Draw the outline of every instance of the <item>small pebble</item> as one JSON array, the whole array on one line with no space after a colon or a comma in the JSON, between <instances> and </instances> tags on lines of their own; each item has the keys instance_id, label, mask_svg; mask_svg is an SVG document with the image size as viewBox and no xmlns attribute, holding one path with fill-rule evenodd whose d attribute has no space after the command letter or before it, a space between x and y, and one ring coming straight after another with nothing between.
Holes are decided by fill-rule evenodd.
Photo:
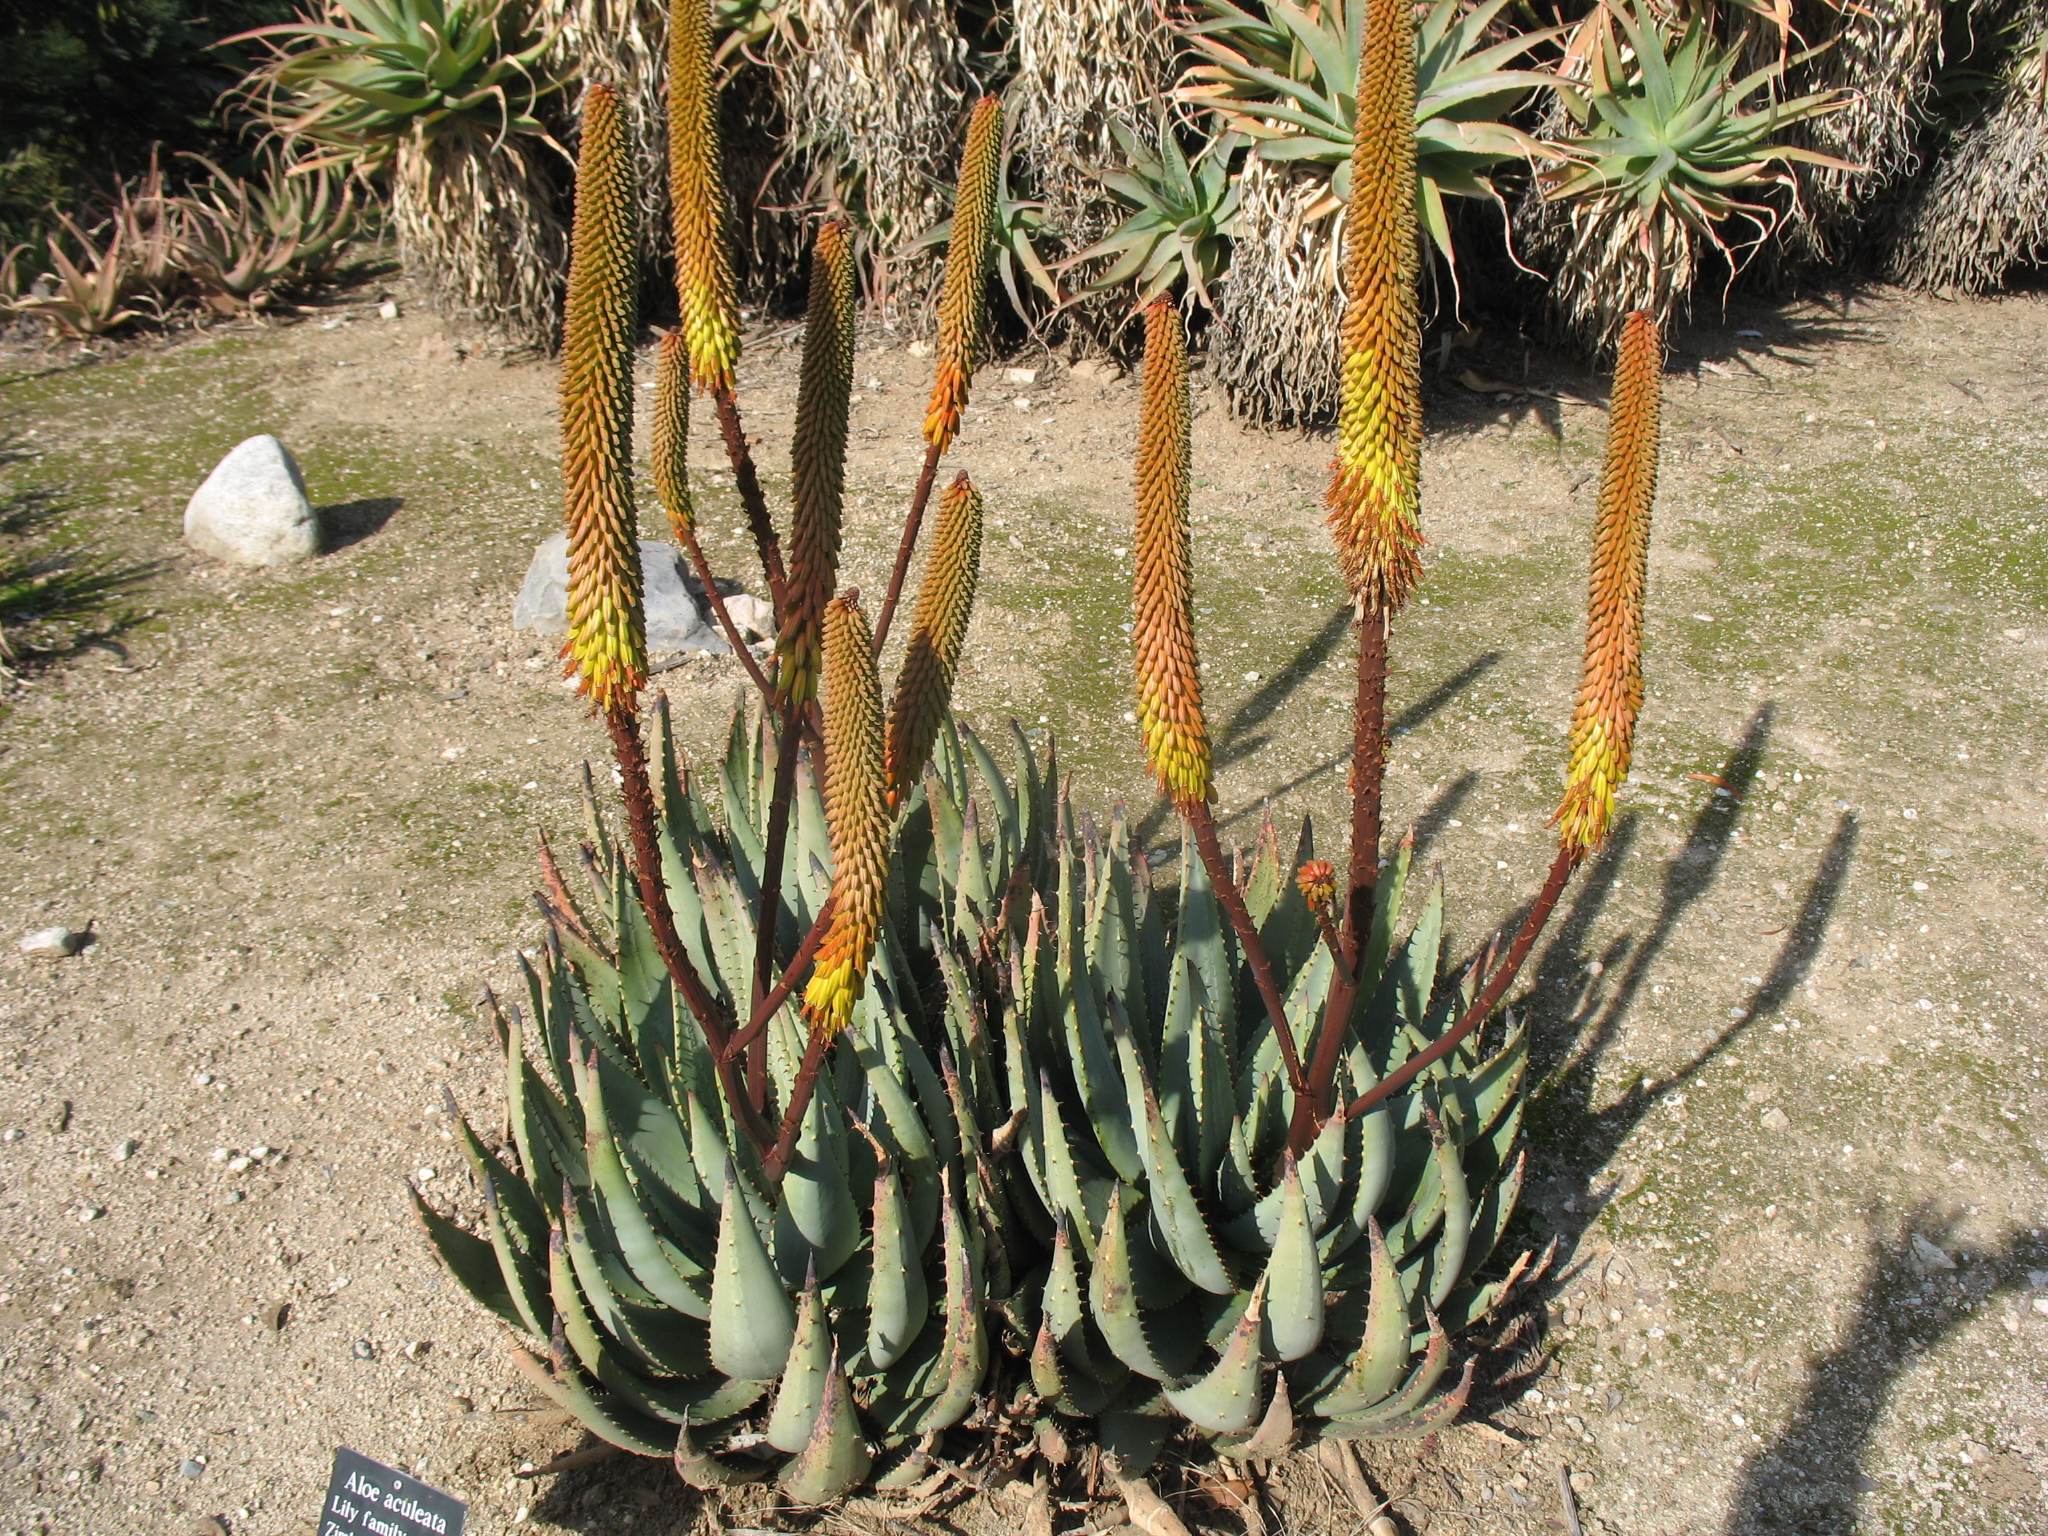
<instances>
[{"instance_id":1,"label":"small pebble","mask_svg":"<svg viewBox=\"0 0 2048 1536\"><path fill-rule=\"evenodd\" d=\"M422 1183L434 1180L437 1176L437 1170L430 1166L421 1166L416 1170L415 1177Z\"/></svg>"},{"instance_id":2,"label":"small pebble","mask_svg":"<svg viewBox=\"0 0 2048 1536\"><path fill-rule=\"evenodd\" d=\"M18 1142L24 1139L25 1132L18 1128L10 1128L0 1135L0 1140L10 1143Z\"/></svg>"},{"instance_id":3,"label":"small pebble","mask_svg":"<svg viewBox=\"0 0 2048 1536\"><path fill-rule=\"evenodd\" d=\"M1782 1131L1790 1128L1791 1122L1789 1117L1782 1109L1774 1107L1765 1112L1760 1122L1764 1129L1772 1131Z\"/></svg>"},{"instance_id":4,"label":"small pebble","mask_svg":"<svg viewBox=\"0 0 2048 1536\"><path fill-rule=\"evenodd\" d=\"M276 1301L265 1307L260 1315L262 1323L272 1332L281 1332L289 1318L290 1310L290 1303L286 1301Z\"/></svg>"},{"instance_id":5,"label":"small pebble","mask_svg":"<svg viewBox=\"0 0 2048 1536\"><path fill-rule=\"evenodd\" d=\"M380 304L378 311L379 318L387 321L399 319L400 315L400 308L395 300L387 300Z\"/></svg>"},{"instance_id":6,"label":"small pebble","mask_svg":"<svg viewBox=\"0 0 2048 1536\"><path fill-rule=\"evenodd\" d=\"M202 1475L205 1469L205 1462L203 1458L188 1458L182 1462L179 1469L182 1476L188 1479L197 1479Z\"/></svg>"},{"instance_id":7,"label":"small pebble","mask_svg":"<svg viewBox=\"0 0 2048 1536\"><path fill-rule=\"evenodd\" d=\"M370 1360L376 1358L376 1348L369 1340L358 1340L353 1344L351 1352L355 1358L362 1360Z\"/></svg>"},{"instance_id":8,"label":"small pebble","mask_svg":"<svg viewBox=\"0 0 2048 1536\"><path fill-rule=\"evenodd\" d=\"M238 1155L228 1160L227 1166L231 1172L239 1173L247 1170L252 1164L252 1158L247 1155Z\"/></svg>"},{"instance_id":9,"label":"small pebble","mask_svg":"<svg viewBox=\"0 0 2048 1536\"><path fill-rule=\"evenodd\" d=\"M113 1150L113 1156L115 1160L123 1162L130 1160L140 1148L137 1140L133 1138L127 1138L120 1142Z\"/></svg>"},{"instance_id":10,"label":"small pebble","mask_svg":"<svg viewBox=\"0 0 2048 1536\"><path fill-rule=\"evenodd\" d=\"M449 1412L453 1415L466 1415L475 1412L475 1403L470 1397L458 1394L450 1397L448 1401Z\"/></svg>"},{"instance_id":11,"label":"small pebble","mask_svg":"<svg viewBox=\"0 0 2048 1536\"><path fill-rule=\"evenodd\" d=\"M73 956L83 949L87 935L61 926L54 926L27 934L20 940L20 950L31 957L55 959Z\"/></svg>"},{"instance_id":12,"label":"small pebble","mask_svg":"<svg viewBox=\"0 0 2048 1536\"><path fill-rule=\"evenodd\" d=\"M208 1087L214 1083L215 1079L213 1074L206 1072L198 1072L194 1079L196 1085L200 1087Z\"/></svg>"},{"instance_id":13,"label":"small pebble","mask_svg":"<svg viewBox=\"0 0 2048 1536\"><path fill-rule=\"evenodd\" d=\"M226 1195L226 1203L230 1204L243 1203L247 1198L245 1192L238 1190L233 1190Z\"/></svg>"},{"instance_id":14,"label":"small pebble","mask_svg":"<svg viewBox=\"0 0 2048 1536\"><path fill-rule=\"evenodd\" d=\"M260 1144L251 1148L248 1155L253 1159L260 1160L266 1159L276 1150L266 1145Z\"/></svg>"}]
</instances>

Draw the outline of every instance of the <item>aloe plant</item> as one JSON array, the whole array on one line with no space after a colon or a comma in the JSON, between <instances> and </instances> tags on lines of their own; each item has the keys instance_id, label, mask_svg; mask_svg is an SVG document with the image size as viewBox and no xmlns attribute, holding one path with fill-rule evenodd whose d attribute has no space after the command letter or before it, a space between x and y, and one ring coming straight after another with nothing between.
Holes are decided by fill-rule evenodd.
<instances>
[{"instance_id":1,"label":"aloe plant","mask_svg":"<svg viewBox=\"0 0 2048 1536\"><path fill-rule=\"evenodd\" d=\"M1370 0L1301 7L1290 0L1199 0L1198 18L1183 29L1188 45L1205 61L1190 68L1176 95L1254 140L1254 153L1267 161L1327 167L1328 195L1316 211L1332 213L1350 196L1350 165L1357 104L1354 86ZM1493 41L1495 25L1510 0L1434 0L1416 27L1415 118L1418 223L1447 260L1455 254L1445 197L1495 197L1488 173L1494 166L1548 156L1539 140L1502 119L1552 79L1547 72L1511 67L1556 31L1515 32Z\"/></svg>"},{"instance_id":2,"label":"aloe plant","mask_svg":"<svg viewBox=\"0 0 2048 1536\"><path fill-rule=\"evenodd\" d=\"M1134 284L1139 308L1179 284L1205 307L1215 307L1210 290L1228 266L1228 242L1240 195L1233 163L1244 140L1229 130L1206 143L1191 164L1170 122L1162 116L1155 125L1156 150L1119 122L1109 127L1124 156L1124 169L1098 172L1100 185L1133 211L1112 232L1068 260L1067 267L1102 260L1110 263L1083 286L1089 292Z\"/></svg>"},{"instance_id":3,"label":"aloe plant","mask_svg":"<svg viewBox=\"0 0 2048 1536\"><path fill-rule=\"evenodd\" d=\"M261 119L287 139L303 139L352 164L370 168L384 164L404 141L480 128L492 136L545 134L534 108L566 83L542 71L551 38L525 36L511 0L333 0L314 14L238 34L223 43L264 40L273 53L239 88Z\"/></svg>"},{"instance_id":4,"label":"aloe plant","mask_svg":"<svg viewBox=\"0 0 2048 1536\"><path fill-rule=\"evenodd\" d=\"M417 1200L429 1239L467 1291L515 1331L521 1372L599 1438L672 1463L701 1489L774 1476L790 1501L821 1505L861 1485L903 1489L962 1456L1002 1469L1078 1428L1137 1478L1172 1433L1255 1463L1308 1438L1425 1435L1459 1415L1474 1379L1455 1342L1542 1265L1506 1238L1526 1165L1520 1141L1528 1024L1499 1010L1574 870L1608 835L1641 701L1642 584L1656 471L1661 356L1647 316L1628 323L1594 545L1584 672L1551 871L1517 928L1464 964L1446 964L1442 883L1413 894L1408 841L1380 860L1388 639L1417 562L1415 268L1406 119L1414 61L1404 0L1374 0L1362 54L1351 304L1339 342L1346 393L1330 523L1360 616L1351 846L1345 873L1264 826L1243 880L1219 837L1193 598L1191 415L1186 333L1174 304L1148 305L1134 500L1133 663L1141 734L1153 778L1184 826L1171 896L1119 806L1101 828L1078 808L1054 758L1011 728L1013 772L949 709L978 577L982 498L964 475L947 490L891 702L858 592L837 588L856 286L848 228L818 227L792 453L776 666L749 671L759 703L735 716L713 784L683 764L658 699L647 749L639 697L646 678L630 446L637 206L620 102L602 85L585 93L561 400L573 673L613 742L624 835L590 802L587 897L578 901L543 847L545 950L526 963L526 1004L499 1011L508 1131L496 1149L455 1117L483 1201L477 1231ZM669 337L657 371L657 486L675 527L689 530L686 339ZM711 163L693 166L707 208L723 201Z\"/></svg>"},{"instance_id":5,"label":"aloe plant","mask_svg":"<svg viewBox=\"0 0 2048 1536\"><path fill-rule=\"evenodd\" d=\"M233 176L200 155L188 156L212 174L190 193L175 200L177 262L214 310L230 314L267 305L279 290L314 282L330 272L341 249L358 227L355 191L346 178L327 166L296 167L274 150L262 157L258 179L249 181Z\"/></svg>"},{"instance_id":6,"label":"aloe plant","mask_svg":"<svg viewBox=\"0 0 2048 1536\"><path fill-rule=\"evenodd\" d=\"M1763 195L1770 188L1792 188L1795 163L1845 171L1855 168L1836 157L1782 140L1786 130L1849 105L1849 93L1833 89L1784 100L1776 88L1787 69L1812 57L1816 50L1775 58L1742 75L1743 41L1721 44L1698 13L1681 28L1646 6L1614 4L1603 16L1584 81L1560 79L1556 86L1575 131L1560 144L1569 157L1543 176L1544 199L1563 206L1569 218L1569 244L1559 263L1558 298L1571 322L1596 342L1611 339L1627 313L1644 308L1664 324L1692 283L1698 246L1720 250L1732 269L1775 228L1779 215ZM1732 220L1746 220L1755 234L1739 246L1722 232Z\"/></svg>"}]
</instances>

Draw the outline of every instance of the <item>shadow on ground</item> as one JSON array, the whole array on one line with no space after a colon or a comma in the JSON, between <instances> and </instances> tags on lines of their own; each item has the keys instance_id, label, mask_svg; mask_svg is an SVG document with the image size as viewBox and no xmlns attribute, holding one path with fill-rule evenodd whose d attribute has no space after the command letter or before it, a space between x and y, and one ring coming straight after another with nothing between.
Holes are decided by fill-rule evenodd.
<instances>
[{"instance_id":1,"label":"shadow on ground","mask_svg":"<svg viewBox=\"0 0 2048 1536\"><path fill-rule=\"evenodd\" d=\"M1835 1348L1811 1360L1801 1394L1783 1430L1748 1461L1735 1482L1725 1536L1794 1532L1802 1536L1846 1536L1865 1527L1860 1514L1864 1496L1885 1489L1861 1464L1898 1383L1924 1352L1982 1312L1999 1295L2020 1289L2027 1264L2043 1262L2044 1244L2026 1232L2013 1231L1988 1247L1958 1237L1959 1214L1922 1206L1889 1230L1872 1227L1860 1296ZM2016 1517L2041 1520L2039 1483L2017 1456L1984 1459L1975 1472L1993 1501L2013 1503Z\"/></svg>"},{"instance_id":2,"label":"shadow on ground","mask_svg":"<svg viewBox=\"0 0 2048 1536\"><path fill-rule=\"evenodd\" d=\"M316 517L320 528L323 552L331 553L363 541L381 532L385 526L404 506L404 498L391 497L363 500L317 508Z\"/></svg>"}]
</instances>

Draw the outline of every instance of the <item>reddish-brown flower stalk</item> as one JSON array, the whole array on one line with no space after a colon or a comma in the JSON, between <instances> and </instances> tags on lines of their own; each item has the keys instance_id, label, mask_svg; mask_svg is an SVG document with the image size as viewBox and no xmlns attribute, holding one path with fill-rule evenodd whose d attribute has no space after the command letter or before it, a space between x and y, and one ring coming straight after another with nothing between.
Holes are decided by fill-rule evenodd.
<instances>
[{"instance_id":1,"label":"reddish-brown flower stalk","mask_svg":"<svg viewBox=\"0 0 2048 1536\"><path fill-rule=\"evenodd\" d=\"M814 248L792 452L792 509L787 608L778 639L780 689L793 705L804 705L816 697L821 656L821 619L835 583L841 542L843 486L848 414L855 341L856 268L849 226L832 220L820 226Z\"/></svg>"},{"instance_id":2,"label":"reddish-brown flower stalk","mask_svg":"<svg viewBox=\"0 0 2048 1536\"><path fill-rule=\"evenodd\" d=\"M1630 769L1634 728L1643 698L1641 658L1648 543L1657 472L1663 359L1659 327L1648 313L1636 311L1625 319L1619 342L1606 451L1599 494L1589 586L1582 687L1571 729L1567 787L1555 818L1561 846L1583 856L1600 848L1611 826L1616 792Z\"/></svg>"},{"instance_id":3,"label":"reddish-brown flower stalk","mask_svg":"<svg viewBox=\"0 0 2048 1536\"><path fill-rule=\"evenodd\" d=\"M1219 843L1211 808L1211 763L1193 629L1189 501L1191 481L1190 407L1185 334L1178 309L1161 299L1143 311L1146 335L1135 481L1134 656L1140 724L1152 772L1189 826L1214 892L1231 922L1266 1008L1292 1089L1299 1096L1307 1091L1300 1060L1271 965Z\"/></svg>"},{"instance_id":4,"label":"reddish-brown flower stalk","mask_svg":"<svg viewBox=\"0 0 2048 1536\"><path fill-rule=\"evenodd\" d=\"M883 916L888 870L888 821L884 768L884 728L879 682L872 653L872 636L855 592L835 597L826 609L824 646L826 681L824 702L825 798L834 868L831 890L832 920L818 952L816 967L804 995L803 1011L815 1031L833 1034L845 1027L861 994Z\"/></svg>"},{"instance_id":5,"label":"reddish-brown flower stalk","mask_svg":"<svg viewBox=\"0 0 2048 1536\"><path fill-rule=\"evenodd\" d=\"M1139 724L1152 772L1178 809L1209 801L1211 765L1193 626L1189 507L1191 473L1190 416L1185 337L1179 311L1162 299L1146 308L1141 410L1135 471L1136 493L1133 644Z\"/></svg>"},{"instance_id":6,"label":"reddish-brown flower stalk","mask_svg":"<svg viewBox=\"0 0 2048 1536\"><path fill-rule=\"evenodd\" d=\"M889 716L886 767L888 804L893 812L921 779L949 701L974 602L982 534L982 496L963 472L941 498L938 528L920 589L907 651L899 673Z\"/></svg>"},{"instance_id":7,"label":"reddish-brown flower stalk","mask_svg":"<svg viewBox=\"0 0 2048 1536\"><path fill-rule=\"evenodd\" d=\"M626 126L616 95L606 86L593 84L584 95L560 388L565 520L567 524L569 577L567 656L571 658L583 693L602 709L630 709L645 680L645 632L631 465L631 359L636 321L635 207Z\"/></svg>"},{"instance_id":8,"label":"reddish-brown flower stalk","mask_svg":"<svg viewBox=\"0 0 2048 1536\"><path fill-rule=\"evenodd\" d=\"M690 383L687 344L679 329L663 334L658 348L654 410L652 419L650 457L653 480L677 543L691 561L716 620L732 650L766 698L773 698L773 688L732 618L697 535L687 464Z\"/></svg>"}]
</instances>

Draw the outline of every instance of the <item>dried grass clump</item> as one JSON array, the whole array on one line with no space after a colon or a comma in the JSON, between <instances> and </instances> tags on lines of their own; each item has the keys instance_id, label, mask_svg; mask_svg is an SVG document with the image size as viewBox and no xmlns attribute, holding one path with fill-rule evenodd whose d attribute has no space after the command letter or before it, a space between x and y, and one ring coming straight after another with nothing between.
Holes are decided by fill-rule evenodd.
<instances>
[{"instance_id":1,"label":"dried grass clump","mask_svg":"<svg viewBox=\"0 0 2048 1536\"><path fill-rule=\"evenodd\" d=\"M1784 222L1771 259L1781 267L1833 264L1853 255L1886 188L1909 182L1920 169L1925 121L1941 52L1942 0L1863 0L1846 10L1820 0L1806 0L1794 22L1808 39L1836 38L1834 45L1790 73L1786 89L1793 95L1839 86L1854 93L1843 110L1798 126L1790 140L1853 163L1859 170L1800 167L1800 200ZM1776 33L1760 28L1757 45L1776 47Z\"/></svg>"},{"instance_id":2,"label":"dried grass clump","mask_svg":"<svg viewBox=\"0 0 2048 1536\"><path fill-rule=\"evenodd\" d=\"M552 27L555 43L549 62L561 73L610 86L624 107L629 129L638 217L640 258L643 269L666 270L669 256L665 49L668 29L666 7L660 0L543 0L538 22Z\"/></svg>"},{"instance_id":3,"label":"dried grass clump","mask_svg":"<svg viewBox=\"0 0 2048 1536\"><path fill-rule=\"evenodd\" d=\"M786 42L779 70L788 116L802 144L815 156L836 157L859 179L861 189L854 212L865 216L871 251L892 254L942 218L957 134L972 85L964 67L965 47L949 8L933 0L801 0L797 43Z\"/></svg>"},{"instance_id":4,"label":"dried grass clump","mask_svg":"<svg viewBox=\"0 0 2048 1536\"><path fill-rule=\"evenodd\" d=\"M1981 116L1955 136L1906 218L1892 257L1892 275L1918 288L1981 293L1999 286L2017 269L2048 261L2048 14L2034 19L2007 62L1998 91Z\"/></svg>"},{"instance_id":5,"label":"dried grass clump","mask_svg":"<svg viewBox=\"0 0 2048 1536\"><path fill-rule=\"evenodd\" d=\"M1096 172L1124 161L1110 127L1113 121L1129 126L1147 124L1173 81L1175 40L1159 6L1122 0L1016 0L1012 15L1018 71L1011 100L1016 119L1014 145L1030 170L1034 194L1045 203L1049 225L1069 250L1079 251L1101 239L1129 213L1104 192ZM1130 307L1121 292L1077 297L1067 317L1098 333L1127 315Z\"/></svg>"},{"instance_id":6,"label":"dried grass clump","mask_svg":"<svg viewBox=\"0 0 2048 1536\"><path fill-rule=\"evenodd\" d=\"M1341 327L1345 304L1338 277L1339 221L1331 216L1308 218L1308 211L1328 198L1323 177L1296 173L1255 157L1246 161L1232 262L1219 294L1219 322L1211 334L1211 365L1236 416L1261 427L1289 426L1331 418L1336 410L1340 381L1337 356L1326 340Z\"/></svg>"},{"instance_id":7,"label":"dried grass clump","mask_svg":"<svg viewBox=\"0 0 2048 1536\"><path fill-rule=\"evenodd\" d=\"M392 216L406 264L439 305L468 315L520 345L552 351L560 323L560 283L568 263L568 229L562 214L567 166L550 146L529 136L495 138L483 129L466 127L434 138L408 137L397 147L392 185Z\"/></svg>"}]
</instances>

